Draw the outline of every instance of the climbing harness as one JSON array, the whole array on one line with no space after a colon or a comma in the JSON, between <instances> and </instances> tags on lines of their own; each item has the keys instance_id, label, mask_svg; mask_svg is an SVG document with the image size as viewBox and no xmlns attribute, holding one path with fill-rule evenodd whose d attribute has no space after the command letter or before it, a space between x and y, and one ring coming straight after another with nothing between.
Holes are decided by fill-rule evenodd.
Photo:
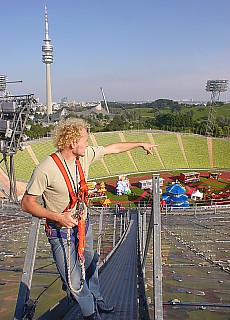
<instances>
[{"instance_id":1,"label":"climbing harness","mask_svg":"<svg viewBox=\"0 0 230 320\"><path fill-rule=\"evenodd\" d=\"M63 158L66 168L64 166L61 160L55 152L51 156L57 165L61 172L63 176L67 186L69 194L69 203L63 212L73 211L72 217L78 221L78 248L77 246L78 259L81 269L81 274L80 285L79 289L75 290L72 285L71 280L71 276L70 272L71 268L70 258L71 254L71 240L74 244L75 237L71 233L71 229L67 229L67 233L60 231L53 230L49 228L49 220L47 220L46 225L46 230L49 235L56 236L67 239L68 251L67 257L68 281L69 287L72 292L77 293L81 291L83 287L85 280L85 272L84 255L86 226L84 216L84 205L88 205L88 187L84 175L80 161L76 158L76 177L78 177L77 172L78 171L80 178L79 184L81 188L77 188L75 185L74 180L64 159ZM70 177L72 181L71 184Z\"/></svg>"}]
</instances>

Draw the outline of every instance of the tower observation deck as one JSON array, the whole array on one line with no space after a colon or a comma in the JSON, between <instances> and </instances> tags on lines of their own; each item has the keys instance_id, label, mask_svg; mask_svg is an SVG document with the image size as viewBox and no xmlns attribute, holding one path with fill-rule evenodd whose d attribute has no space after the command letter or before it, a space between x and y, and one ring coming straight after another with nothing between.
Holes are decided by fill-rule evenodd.
<instances>
[{"instance_id":1,"label":"tower observation deck","mask_svg":"<svg viewBox=\"0 0 230 320\"><path fill-rule=\"evenodd\" d=\"M45 62L46 68L46 99L47 113L48 115L52 114L52 98L51 87L51 83L50 66L52 62L53 64L53 47L51 44L51 40L49 39L48 24L48 16L46 6L45 7L45 37L44 44L42 47L43 54L42 56L42 60L44 64Z\"/></svg>"}]
</instances>

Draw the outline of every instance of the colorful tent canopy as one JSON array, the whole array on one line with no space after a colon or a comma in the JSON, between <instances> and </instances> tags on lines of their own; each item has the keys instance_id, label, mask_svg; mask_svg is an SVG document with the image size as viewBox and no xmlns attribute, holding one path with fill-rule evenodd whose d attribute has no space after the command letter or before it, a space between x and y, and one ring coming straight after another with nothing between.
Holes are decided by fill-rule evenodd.
<instances>
[{"instance_id":1,"label":"colorful tent canopy","mask_svg":"<svg viewBox=\"0 0 230 320\"><path fill-rule=\"evenodd\" d=\"M184 188L179 184L176 183L166 188L167 193L174 195L177 195L184 194L185 190L186 192L185 188Z\"/></svg>"}]
</instances>

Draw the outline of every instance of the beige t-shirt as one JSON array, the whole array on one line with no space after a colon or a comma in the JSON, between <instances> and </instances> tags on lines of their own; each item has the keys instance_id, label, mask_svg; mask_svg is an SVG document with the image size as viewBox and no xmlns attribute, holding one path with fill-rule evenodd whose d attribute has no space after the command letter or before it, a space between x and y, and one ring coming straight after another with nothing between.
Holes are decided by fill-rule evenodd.
<instances>
[{"instance_id":1,"label":"beige t-shirt","mask_svg":"<svg viewBox=\"0 0 230 320\"><path fill-rule=\"evenodd\" d=\"M34 170L26 189L29 194L39 196L43 195L45 206L48 209L55 212L63 212L69 203L69 194L67 186L62 174L60 170L52 158L49 156L41 162ZM86 149L84 157L80 157L80 162L82 166L83 171L85 175L85 179L87 180L89 168L90 164L102 158L104 154L104 146L95 147L91 147L91 146ZM76 189L77 187L77 180L79 183L76 173L76 166L75 161L68 161L63 159L59 151L56 152L66 168L66 163L69 170L71 174L70 181L73 178Z\"/></svg>"}]
</instances>

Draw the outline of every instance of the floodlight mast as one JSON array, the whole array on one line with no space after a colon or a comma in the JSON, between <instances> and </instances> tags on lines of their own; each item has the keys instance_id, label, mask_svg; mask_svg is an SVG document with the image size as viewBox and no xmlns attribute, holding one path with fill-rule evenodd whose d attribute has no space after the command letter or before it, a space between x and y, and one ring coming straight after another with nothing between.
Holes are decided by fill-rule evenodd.
<instances>
[{"instance_id":1,"label":"floodlight mast","mask_svg":"<svg viewBox=\"0 0 230 320\"><path fill-rule=\"evenodd\" d=\"M228 84L228 80L208 80L206 86L206 91L212 92L211 93L211 99L209 113L206 127L206 131L205 135L208 136L213 136L213 133L216 120L216 108L217 104L219 101L220 93L223 92L227 91Z\"/></svg>"},{"instance_id":2,"label":"floodlight mast","mask_svg":"<svg viewBox=\"0 0 230 320\"><path fill-rule=\"evenodd\" d=\"M30 115L34 113L34 105L36 101L33 94L23 95L19 95L17 96L4 94L6 91L6 82L1 85L0 83L0 91L4 92L0 99L0 153L2 153L3 157L0 162L4 161L5 166L9 180L10 187L9 194L9 200L16 202L18 201L16 185L16 181L14 163L14 156L18 150L22 150L22 142L28 138L25 134L26 127L26 123ZM1 188L5 195L9 193ZM3 79L5 76L0 76L0 79Z\"/></svg>"}]
</instances>

